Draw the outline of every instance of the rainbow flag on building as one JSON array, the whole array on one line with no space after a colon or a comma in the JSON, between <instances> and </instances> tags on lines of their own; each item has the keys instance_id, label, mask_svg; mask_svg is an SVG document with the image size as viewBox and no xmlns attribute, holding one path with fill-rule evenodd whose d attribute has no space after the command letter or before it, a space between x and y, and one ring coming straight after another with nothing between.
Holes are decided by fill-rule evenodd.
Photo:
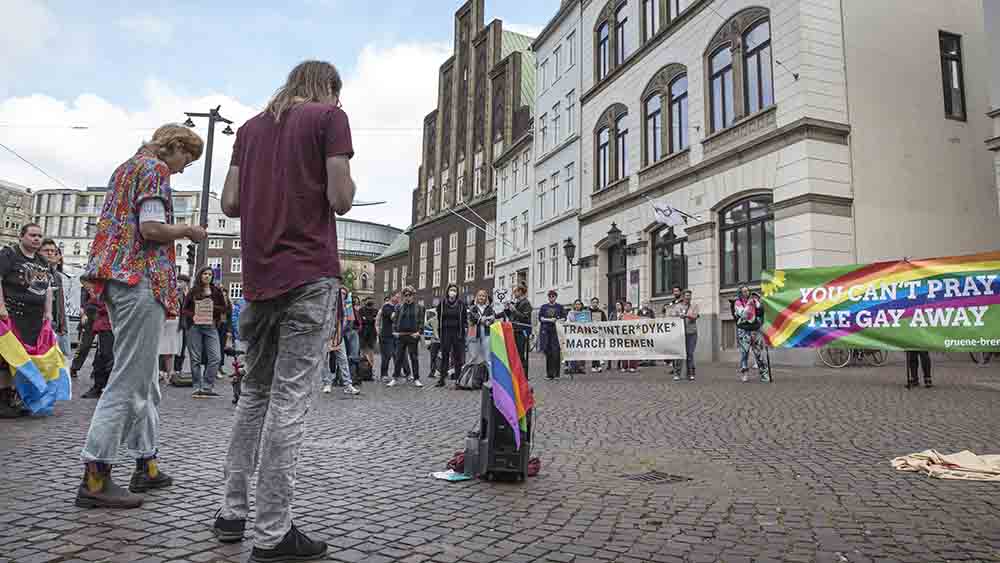
<instances>
[{"instance_id":1,"label":"rainbow flag on building","mask_svg":"<svg viewBox=\"0 0 1000 563\"><path fill-rule=\"evenodd\" d=\"M490 360L492 368L492 394L494 405L513 429L520 429L514 431L515 442L518 449L520 448L521 432L527 432L527 413L534 407L534 399L517 352L511 322L494 322L490 328Z\"/></svg>"},{"instance_id":2,"label":"rainbow flag on building","mask_svg":"<svg viewBox=\"0 0 1000 563\"><path fill-rule=\"evenodd\" d=\"M883 262L870 264L764 272L762 287L765 315L764 335L772 347L845 347L892 350L918 350L951 352L1000 350L1000 299L1000 251L968 256Z\"/></svg>"},{"instance_id":3,"label":"rainbow flag on building","mask_svg":"<svg viewBox=\"0 0 1000 563\"><path fill-rule=\"evenodd\" d=\"M70 377L66 365L66 361L57 344L57 339L50 322L46 321L34 346L22 343L13 330L9 320L0 320L0 355L7 363L14 380L14 385L21 399L34 415L51 415L54 402L61 400L68 400L72 397Z\"/></svg>"}]
</instances>

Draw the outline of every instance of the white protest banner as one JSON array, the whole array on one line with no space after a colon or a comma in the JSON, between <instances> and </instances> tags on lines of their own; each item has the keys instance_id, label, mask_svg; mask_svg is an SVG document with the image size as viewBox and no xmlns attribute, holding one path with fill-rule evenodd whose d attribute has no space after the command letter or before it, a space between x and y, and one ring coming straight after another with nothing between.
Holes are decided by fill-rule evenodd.
<instances>
[{"instance_id":1,"label":"white protest banner","mask_svg":"<svg viewBox=\"0 0 1000 563\"><path fill-rule=\"evenodd\" d=\"M679 318L664 318L615 321L606 321L587 323L557 323L557 329L564 360L664 360L685 358L685 334L683 320Z\"/></svg>"}]
</instances>

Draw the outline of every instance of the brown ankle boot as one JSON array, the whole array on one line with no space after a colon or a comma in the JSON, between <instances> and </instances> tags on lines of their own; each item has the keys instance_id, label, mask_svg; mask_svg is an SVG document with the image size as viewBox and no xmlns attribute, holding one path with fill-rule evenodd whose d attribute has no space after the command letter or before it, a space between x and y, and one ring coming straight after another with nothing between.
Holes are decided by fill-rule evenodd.
<instances>
[{"instance_id":1,"label":"brown ankle boot","mask_svg":"<svg viewBox=\"0 0 1000 563\"><path fill-rule=\"evenodd\" d=\"M169 487L172 483L172 478L159 470L157 459L155 457L146 459L136 459L136 468L130 481L129 490L134 493L141 493L149 490Z\"/></svg>"},{"instance_id":2,"label":"brown ankle boot","mask_svg":"<svg viewBox=\"0 0 1000 563\"><path fill-rule=\"evenodd\" d=\"M76 506L87 508L136 508L142 505L143 500L141 496L132 494L113 482L111 475L112 465L97 463L87 463L82 481L78 489L77 497L75 502Z\"/></svg>"}]
</instances>

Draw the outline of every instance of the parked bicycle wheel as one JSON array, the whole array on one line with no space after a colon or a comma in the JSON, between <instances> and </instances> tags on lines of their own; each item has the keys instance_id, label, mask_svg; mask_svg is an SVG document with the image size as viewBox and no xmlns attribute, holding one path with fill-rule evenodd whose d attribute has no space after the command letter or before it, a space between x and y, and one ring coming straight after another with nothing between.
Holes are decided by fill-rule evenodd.
<instances>
[{"instance_id":1,"label":"parked bicycle wheel","mask_svg":"<svg viewBox=\"0 0 1000 563\"><path fill-rule=\"evenodd\" d=\"M873 366L880 367L886 364L888 359L888 355L887 351L883 350L876 349L874 350L866 350L866 356L868 360Z\"/></svg>"},{"instance_id":2,"label":"parked bicycle wheel","mask_svg":"<svg viewBox=\"0 0 1000 563\"><path fill-rule=\"evenodd\" d=\"M818 349L817 352L820 359L826 366L837 369L845 367L850 363L852 356L852 350L843 348L822 347Z\"/></svg>"}]
</instances>

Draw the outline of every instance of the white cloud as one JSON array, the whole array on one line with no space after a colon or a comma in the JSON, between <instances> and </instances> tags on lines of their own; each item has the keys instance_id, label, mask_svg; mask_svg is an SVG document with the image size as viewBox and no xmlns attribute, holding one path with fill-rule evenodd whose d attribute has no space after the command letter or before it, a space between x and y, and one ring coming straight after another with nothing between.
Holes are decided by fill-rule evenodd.
<instances>
[{"instance_id":1,"label":"white cloud","mask_svg":"<svg viewBox=\"0 0 1000 563\"><path fill-rule=\"evenodd\" d=\"M544 27L544 26L530 24L508 23L504 19L502 24L503 30L521 34L534 38L540 34Z\"/></svg>"},{"instance_id":2,"label":"white cloud","mask_svg":"<svg viewBox=\"0 0 1000 563\"><path fill-rule=\"evenodd\" d=\"M52 13L45 3L36 0L0 0L0 13L4 14L6 23L0 37L0 53L4 53L0 60L0 82L6 82L15 76L16 69L22 64L29 62L38 55L55 36L58 30L58 26Z\"/></svg>"},{"instance_id":3,"label":"white cloud","mask_svg":"<svg viewBox=\"0 0 1000 563\"><path fill-rule=\"evenodd\" d=\"M0 141L73 188L105 184L114 168L128 157L163 123L183 121L185 111L204 111L221 104L221 113L234 121L234 129L259 111L264 103L219 93L193 97L154 78L145 82L142 107L134 110L121 107L95 94L84 93L71 100L61 100L42 94L0 100ZM409 225L412 190L416 184L422 144L422 118L436 106L438 68L450 53L448 44L403 44L388 46L370 44L363 49L352 73L344 78L343 105L351 119L356 156L352 162L352 171L358 186L358 200L387 200L387 205L357 208L348 216L403 227ZM0 178L38 189L60 187L49 179L0 149ZM230 159L234 137L220 136L221 126L216 132L212 171L212 190L220 192ZM171 181L176 188L196 189L202 185L203 159ZM203 137L207 134L205 120L199 120L197 130ZM284 76L275 76L275 89ZM69 128L74 126L88 126L83 131Z\"/></svg>"},{"instance_id":4,"label":"white cloud","mask_svg":"<svg viewBox=\"0 0 1000 563\"><path fill-rule=\"evenodd\" d=\"M150 14L139 14L122 17L115 22L117 26L131 34L135 40L161 46L169 44L172 40L174 28L173 23Z\"/></svg>"}]
</instances>

